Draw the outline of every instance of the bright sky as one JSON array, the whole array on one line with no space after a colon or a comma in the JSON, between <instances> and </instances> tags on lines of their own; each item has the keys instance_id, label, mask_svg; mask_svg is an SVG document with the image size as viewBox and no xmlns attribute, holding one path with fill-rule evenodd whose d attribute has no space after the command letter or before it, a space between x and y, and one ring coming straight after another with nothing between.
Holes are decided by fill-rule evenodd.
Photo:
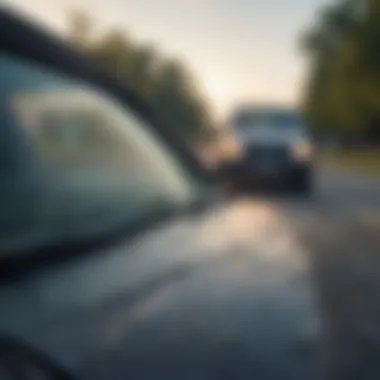
<instances>
[{"instance_id":1,"label":"bright sky","mask_svg":"<svg viewBox=\"0 0 380 380\"><path fill-rule=\"evenodd\" d=\"M61 33L64 32L68 12L73 9L85 10L101 26L119 26L137 40L158 45L164 53L182 59L191 67L200 86L209 99L217 115L222 116L228 115L232 108L242 102L270 102L290 104L296 103L299 96L305 69L302 57L298 50L298 41L300 33L312 20L320 6L333 0L105 0L0 0L0 2L19 8Z\"/></svg>"}]
</instances>

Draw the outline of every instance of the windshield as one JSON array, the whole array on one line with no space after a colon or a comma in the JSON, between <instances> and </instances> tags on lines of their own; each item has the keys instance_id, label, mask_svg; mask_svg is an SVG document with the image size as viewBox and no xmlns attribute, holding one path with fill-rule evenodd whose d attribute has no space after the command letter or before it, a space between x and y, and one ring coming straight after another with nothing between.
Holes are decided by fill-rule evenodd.
<instances>
[{"instance_id":1,"label":"windshield","mask_svg":"<svg viewBox=\"0 0 380 380\"><path fill-rule=\"evenodd\" d=\"M154 213L180 207L193 201L196 196L195 185L187 172L170 153L148 130L143 121L134 113L100 90L79 81L11 56L1 55L0 60L0 100L2 175L0 184L3 207L0 219L0 240L1 252L33 247L48 243L95 236L113 229L121 223L132 223Z\"/></svg>"},{"instance_id":2,"label":"windshield","mask_svg":"<svg viewBox=\"0 0 380 380\"><path fill-rule=\"evenodd\" d=\"M257 128L266 128L268 127L282 129L297 129L301 130L304 129L304 124L301 117L295 111L271 110L248 110L237 112L233 119L233 125L234 129L239 131L250 130Z\"/></svg>"}]
</instances>

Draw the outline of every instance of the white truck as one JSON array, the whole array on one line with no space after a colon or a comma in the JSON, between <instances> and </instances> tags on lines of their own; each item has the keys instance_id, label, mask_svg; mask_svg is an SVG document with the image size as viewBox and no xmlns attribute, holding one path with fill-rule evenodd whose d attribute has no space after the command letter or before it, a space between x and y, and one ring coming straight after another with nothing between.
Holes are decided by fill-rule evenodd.
<instances>
[{"instance_id":1,"label":"white truck","mask_svg":"<svg viewBox=\"0 0 380 380\"><path fill-rule=\"evenodd\" d=\"M305 123L296 111L287 108L275 107L244 107L235 112L231 120L231 128L236 139L242 148L239 158L239 164L242 170L244 182L250 184L260 182L282 184L297 192L308 193L312 190L314 161L314 145Z\"/></svg>"}]
</instances>

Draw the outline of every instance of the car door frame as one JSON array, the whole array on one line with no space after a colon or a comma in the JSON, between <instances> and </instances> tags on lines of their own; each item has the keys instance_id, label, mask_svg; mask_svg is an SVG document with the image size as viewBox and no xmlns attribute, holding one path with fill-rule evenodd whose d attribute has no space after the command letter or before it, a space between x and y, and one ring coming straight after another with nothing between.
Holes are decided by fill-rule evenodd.
<instances>
[{"instance_id":1,"label":"car door frame","mask_svg":"<svg viewBox=\"0 0 380 380\"><path fill-rule=\"evenodd\" d=\"M86 83L114 98L134 112L144 121L145 126L163 145L169 149L200 185L211 189L211 194L218 194L213 177L202 165L192 150L175 127L166 122L150 105L126 86L121 84L111 75L106 73L95 63L87 57L68 45L64 40L51 36L32 23L24 20L12 11L5 9L0 9L0 51L41 65ZM158 223L165 221L168 217L172 217L172 211L167 214L156 215L132 226L121 226L115 229L114 233L88 240L80 240L67 243L60 243L19 253L11 257L0 257L0 275L3 279L17 275L41 266L54 264L58 260L72 259L76 255L88 252L92 253L110 245L128 239Z\"/></svg>"}]
</instances>

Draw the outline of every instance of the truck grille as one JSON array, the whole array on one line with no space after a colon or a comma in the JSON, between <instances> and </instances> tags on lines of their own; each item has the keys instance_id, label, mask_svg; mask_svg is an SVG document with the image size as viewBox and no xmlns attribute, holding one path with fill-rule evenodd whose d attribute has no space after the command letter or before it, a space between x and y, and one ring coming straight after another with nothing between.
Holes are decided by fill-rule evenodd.
<instances>
[{"instance_id":1,"label":"truck grille","mask_svg":"<svg viewBox=\"0 0 380 380\"><path fill-rule=\"evenodd\" d=\"M287 147L279 147L257 146L250 146L247 151L247 159L251 162L257 162L268 161L281 163L285 163L289 161L290 156L289 151Z\"/></svg>"}]
</instances>

